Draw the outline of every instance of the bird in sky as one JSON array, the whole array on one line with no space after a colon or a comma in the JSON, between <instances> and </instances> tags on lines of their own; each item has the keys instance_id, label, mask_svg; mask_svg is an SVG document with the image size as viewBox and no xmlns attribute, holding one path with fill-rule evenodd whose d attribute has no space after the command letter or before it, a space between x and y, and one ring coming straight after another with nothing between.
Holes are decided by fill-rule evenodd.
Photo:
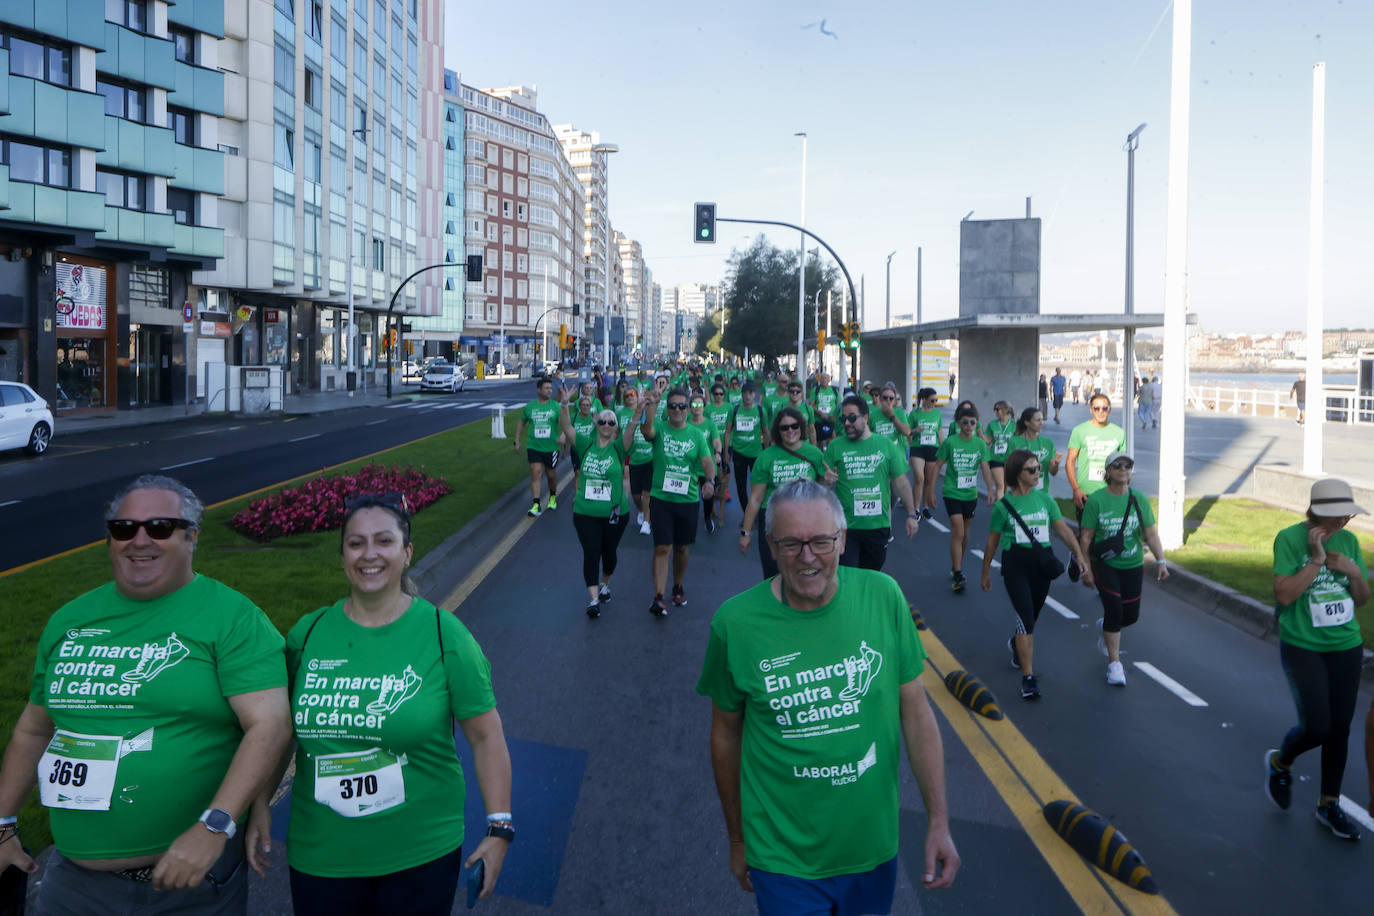
<instances>
[{"instance_id":1,"label":"bird in sky","mask_svg":"<svg viewBox=\"0 0 1374 916\"><path fill-rule=\"evenodd\" d=\"M827 20L823 19L822 20L804 25L800 28L804 30L814 27L819 27L819 32L824 35L838 39L838 34L825 28Z\"/></svg>"}]
</instances>

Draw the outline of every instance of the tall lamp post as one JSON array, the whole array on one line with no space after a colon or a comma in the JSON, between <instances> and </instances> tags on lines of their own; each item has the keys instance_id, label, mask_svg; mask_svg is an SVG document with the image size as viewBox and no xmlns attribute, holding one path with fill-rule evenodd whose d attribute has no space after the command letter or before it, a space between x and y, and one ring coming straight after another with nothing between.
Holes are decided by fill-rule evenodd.
<instances>
[{"instance_id":1,"label":"tall lamp post","mask_svg":"<svg viewBox=\"0 0 1374 916\"><path fill-rule=\"evenodd\" d=\"M891 261L898 252L894 250L886 256L886 273L885 296L885 328L891 328L891 306L890 291Z\"/></svg>"},{"instance_id":2,"label":"tall lamp post","mask_svg":"<svg viewBox=\"0 0 1374 916\"><path fill-rule=\"evenodd\" d=\"M609 185L608 176L603 179L603 197L605 210L606 232L605 278L604 285L603 375L609 375L611 371L610 328L611 320L611 262L612 230L609 212ZM608 172L608 165L605 161L606 155L620 151L616 144L598 143L591 147L592 154L602 154L602 163L603 173Z\"/></svg>"},{"instance_id":3,"label":"tall lamp post","mask_svg":"<svg viewBox=\"0 0 1374 916\"><path fill-rule=\"evenodd\" d=\"M805 265L806 247L806 236L804 232L800 235L798 279L799 285L797 331L797 354L796 369L798 378L805 379L804 346ZM801 206L801 217L800 224L804 230L806 219L806 171L807 133L803 131L794 134L802 139Z\"/></svg>"},{"instance_id":4,"label":"tall lamp post","mask_svg":"<svg viewBox=\"0 0 1374 916\"><path fill-rule=\"evenodd\" d=\"M1134 212L1134 155L1139 143L1139 137L1147 125L1142 123L1127 136L1124 148L1128 155L1126 219L1125 296L1125 313L1128 317L1134 314L1134 246L1133 234ZM1123 332L1124 350L1122 365L1122 400L1128 422L1126 426L1126 452L1134 458L1134 419L1130 416L1133 391L1131 387L1135 377L1135 361L1134 356L1135 328L1128 325Z\"/></svg>"}]
</instances>

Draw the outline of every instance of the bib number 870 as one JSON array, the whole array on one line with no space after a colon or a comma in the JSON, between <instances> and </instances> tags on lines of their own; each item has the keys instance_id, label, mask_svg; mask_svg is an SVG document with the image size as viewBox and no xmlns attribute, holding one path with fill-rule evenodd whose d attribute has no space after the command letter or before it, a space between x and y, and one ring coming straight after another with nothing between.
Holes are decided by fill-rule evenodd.
<instances>
[{"instance_id":1,"label":"bib number 870","mask_svg":"<svg viewBox=\"0 0 1374 916\"><path fill-rule=\"evenodd\" d=\"M367 795L375 795L379 790L378 781L375 775L370 775L340 779L340 798L345 799Z\"/></svg>"},{"instance_id":2,"label":"bib number 870","mask_svg":"<svg viewBox=\"0 0 1374 916\"><path fill-rule=\"evenodd\" d=\"M1334 617L1341 616L1345 610L1344 602L1328 602L1323 604L1323 612L1328 617Z\"/></svg>"},{"instance_id":3,"label":"bib number 870","mask_svg":"<svg viewBox=\"0 0 1374 916\"><path fill-rule=\"evenodd\" d=\"M58 759L53 761L53 768L47 780L51 783L64 786L69 785L80 787L85 784L88 773L87 763L73 763L68 760Z\"/></svg>"}]
</instances>

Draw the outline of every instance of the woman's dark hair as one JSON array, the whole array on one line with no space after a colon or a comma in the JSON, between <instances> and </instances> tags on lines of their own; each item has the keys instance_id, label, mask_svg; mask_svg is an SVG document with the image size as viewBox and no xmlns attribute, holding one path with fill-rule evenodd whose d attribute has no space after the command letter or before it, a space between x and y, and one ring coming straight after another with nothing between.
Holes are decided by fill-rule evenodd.
<instances>
[{"instance_id":1,"label":"woman's dark hair","mask_svg":"<svg viewBox=\"0 0 1374 916\"><path fill-rule=\"evenodd\" d=\"M1040 412L1039 407L1026 407L1021 413L1016 422L1015 434L1023 437L1026 431L1028 422L1032 419L1035 414Z\"/></svg>"},{"instance_id":2,"label":"woman's dark hair","mask_svg":"<svg viewBox=\"0 0 1374 916\"><path fill-rule=\"evenodd\" d=\"M970 401L965 400L959 403L955 411L954 418L956 422L965 417L972 417L976 420L980 418L977 407Z\"/></svg>"},{"instance_id":3,"label":"woman's dark hair","mask_svg":"<svg viewBox=\"0 0 1374 916\"><path fill-rule=\"evenodd\" d=\"M780 423L785 418L795 419L799 425L799 432L805 437L806 420L796 408L790 407L782 407L773 418L770 431L773 443L792 453L792 450L783 445L780 434Z\"/></svg>"},{"instance_id":4,"label":"woman's dark hair","mask_svg":"<svg viewBox=\"0 0 1374 916\"><path fill-rule=\"evenodd\" d=\"M1005 460L1004 469L1004 479L1009 490L1019 482L1019 476L1026 462L1031 459L1036 457L1035 453L1026 449L1017 449L1010 452ZM1046 473L1042 468L1042 474Z\"/></svg>"},{"instance_id":5,"label":"woman's dark hair","mask_svg":"<svg viewBox=\"0 0 1374 916\"><path fill-rule=\"evenodd\" d=\"M928 387L924 387L919 389L916 395L918 402L922 402L929 398L934 397L936 393L935 389Z\"/></svg>"},{"instance_id":6,"label":"woman's dark hair","mask_svg":"<svg viewBox=\"0 0 1374 916\"><path fill-rule=\"evenodd\" d=\"M340 530L340 552L343 553L348 526L355 514L365 509L376 508L384 510L393 517L401 534L403 548L411 544L411 536L410 515L404 495L399 493L363 494L345 500L345 513ZM418 594L418 588L408 574L402 573L401 589L403 593L414 596Z\"/></svg>"}]
</instances>

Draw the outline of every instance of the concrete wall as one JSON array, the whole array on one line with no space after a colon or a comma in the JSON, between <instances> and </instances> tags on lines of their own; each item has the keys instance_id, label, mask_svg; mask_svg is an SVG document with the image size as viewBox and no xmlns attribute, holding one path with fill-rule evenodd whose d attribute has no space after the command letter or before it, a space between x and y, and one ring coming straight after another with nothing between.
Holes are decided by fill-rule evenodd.
<instances>
[{"instance_id":1,"label":"concrete wall","mask_svg":"<svg viewBox=\"0 0 1374 916\"><path fill-rule=\"evenodd\" d=\"M1036 314L1040 312L1040 269L1041 221L1037 218L1005 220L963 220L960 224L960 316L1001 313Z\"/></svg>"},{"instance_id":2,"label":"concrete wall","mask_svg":"<svg viewBox=\"0 0 1374 916\"><path fill-rule=\"evenodd\" d=\"M1258 465L1253 472L1253 495L1255 499L1276 506L1298 512L1305 512L1309 504L1311 485L1317 478L1307 476L1298 469L1287 465ZM1356 504L1374 513L1374 483L1346 479L1351 486ZM1374 515L1357 515L1349 522L1349 527L1365 531L1374 531Z\"/></svg>"},{"instance_id":3,"label":"concrete wall","mask_svg":"<svg viewBox=\"0 0 1374 916\"><path fill-rule=\"evenodd\" d=\"M896 384L903 403L909 409L914 391L909 391L908 358L909 342L904 338L889 340L864 340L861 346L859 364L860 382L867 380L882 385L889 380ZM844 365L844 373L848 373L848 359Z\"/></svg>"},{"instance_id":4,"label":"concrete wall","mask_svg":"<svg viewBox=\"0 0 1374 916\"><path fill-rule=\"evenodd\" d=\"M1018 415L1022 408L1037 404L1038 356L1039 333L1035 330L969 330L962 332L960 339L960 356L957 368L957 400L971 400L979 409L981 418L986 421L995 417L992 408L997 400L1007 400Z\"/></svg>"}]
</instances>

